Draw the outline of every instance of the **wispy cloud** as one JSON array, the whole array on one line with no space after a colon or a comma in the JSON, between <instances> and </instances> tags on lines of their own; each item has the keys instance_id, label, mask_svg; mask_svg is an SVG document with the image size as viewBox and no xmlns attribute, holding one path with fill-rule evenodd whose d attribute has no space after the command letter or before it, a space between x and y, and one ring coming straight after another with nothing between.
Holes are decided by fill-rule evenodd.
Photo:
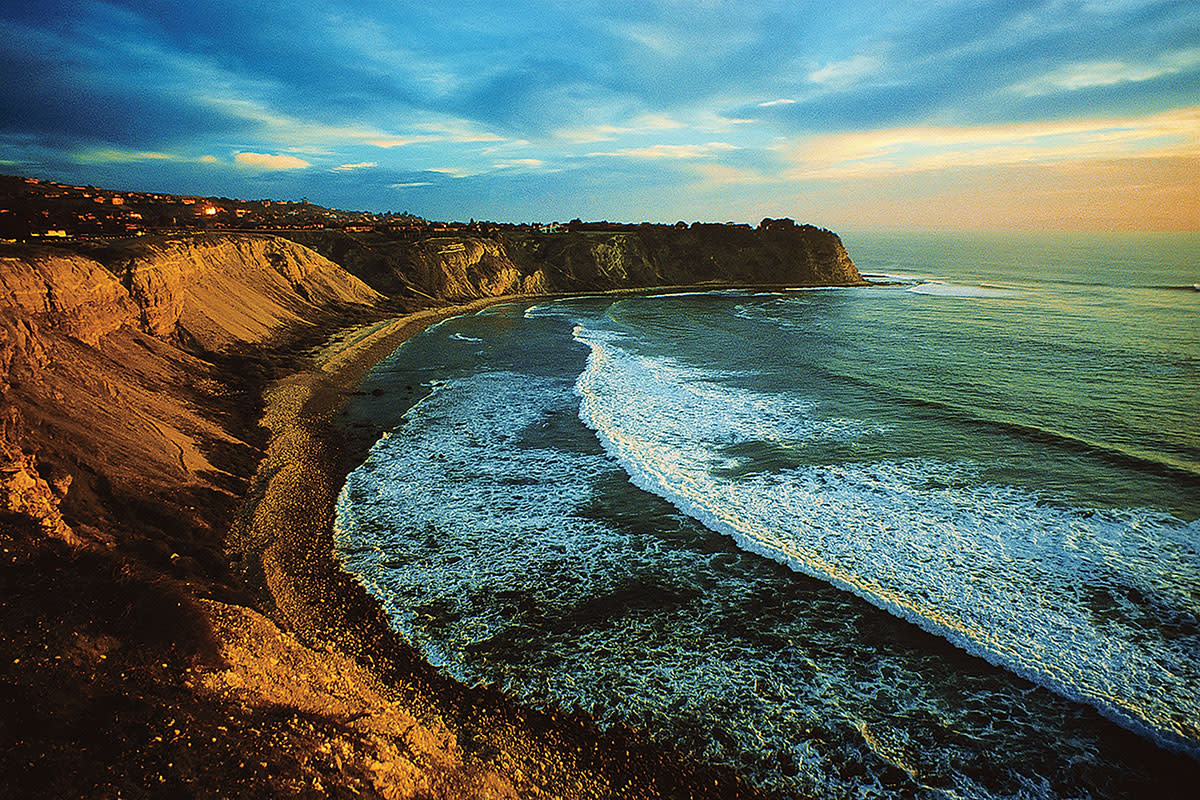
<instances>
[{"instance_id":1,"label":"wispy cloud","mask_svg":"<svg viewBox=\"0 0 1200 800\"><path fill-rule=\"evenodd\" d=\"M682 121L667 114L648 112L631 118L625 117L620 124L606 123L587 126L576 126L558 130L553 133L553 138L579 143L587 143L615 140L624 137L658 133L664 131L678 130L690 127L690 123Z\"/></svg>"},{"instance_id":2,"label":"wispy cloud","mask_svg":"<svg viewBox=\"0 0 1200 800\"><path fill-rule=\"evenodd\" d=\"M412 136L401 136L386 138L368 139L366 143L373 146L385 149L389 149L399 147L405 147L414 144L426 143L442 141L441 137L430 135L414 135Z\"/></svg>"},{"instance_id":3,"label":"wispy cloud","mask_svg":"<svg viewBox=\"0 0 1200 800\"><path fill-rule=\"evenodd\" d=\"M1011 91L1017 94L1032 97L1063 91L1071 91L1129 83L1137 83L1200 68L1200 48L1191 48L1164 54L1149 62L1140 63L1121 60L1093 61L1073 64L1012 86Z\"/></svg>"},{"instance_id":4,"label":"wispy cloud","mask_svg":"<svg viewBox=\"0 0 1200 800\"><path fill-rule=\"evenodd\" d=\"M757 170L739 168L716 163L702 162L695 165L693 169L705 184L715 186L739 184L761 184L779 180L776 178L770 177Z\"/></svg>"},{"instance_id":5,"label":"wispy cloud","mask_svg":"<svg viewBox=\"0 0 1200 800\"><path fill-rule=\"evenodd\" d=\"M467 144L476 143L496 143L506 141L504 137L484 131L478 131L456 126L448 130L444 129L438 130L435 124L415 126L420 130L434 130L430 132L386 136L377 134L366 138L366 143L376 147L388 149L413 145L446 142Z\"/></svg>"},{"instance_id":6,"label":"wispy cloud","mask_svg":"<svg viewBox=\"0 0 1200 800\"><path fill-rule=\"evenodd\" d=\"M794 148L790 155L796 167L791 176L811 178L865 177L955 168L1083 161L1118 158L1200 157L1200 106L1138 118L1090 119L1004 125L944 127L928 126L867 131L814 137Z\"/></svg>"},{"instance_id":7,"label":"wispy cloud","mask_svg":"<svg viewBox=\"0 0 1200 800\"><path fill-rule=\"evenodd\" d=\"M740 149L735 145L723 142L710 142L706 144L688 145L677 145L661 144L644 147L631 148L610 152L598 152L588 153L587 157L619 157L645 159L695 159L710 158L720 153Z\"/></svg>"},{"instance_id":8,"label":"wispy cloud","mask_svg":"<svg viewBox=\"0 0 1200 800\"><path fill-rule=\"evenodd\" d=\"M686 127L686 124L666 114L660 113L647 113L639 116L634 120L631 127L635 130L646 130L653 131L676 130Z\"/></svg>"},{"instance_id":9,"label":"wispy cloud","mask_svg":"<svg viewBox=\"0 0 1200 800\"><path fill-rule=\"evenodd\" d=\"M808 82L842 88L878 70L881 62L876 57L865 55L858 55L850 59L828 63L821 67L810 72L807 76Z\"/></svg>"},{"instance_id":10,"label":"wispy cloud","mask_svg":"<svg viewBox=\"0 0 1200 800\"><path fill-rule=\"evenodd\" d=\"M631 132L630 128L607 124L601 124L592 126L579 126L555 131L553 136L559 139L579 143L589 143L614 140Z\"/></svg>"},{"instance_id":11,"label":"wispy cloud","mask_svg":"<svg viewBox=\"0 0 1200 800\"><path fill-rule=\"evenodd\" d=\"M534 158L521 158L517 159L513 159L503 162L499 162L494 165L495 169L512 169L517 168L536 169L545 166L545 161Z\"/></svg>"},{"instance_id":12,"label":"wispy cloud","mask_svg":"<svg viewBox=\"0 0 1200 800\"><path fill-rule=\"evenodd\" d=\"M198 102L217 110L228 116L246 121L256 128L256 138L277 144L285 143L292 147L305 148L321 147L332 144L360 141L381 134L378 130L354 125L330 124L294 116L275 110L265 103L247 96L235 97L207 94L197 98Z\"/></svg>"},{"instance_id":13,"label":"wispy cloud","mask_svg":"<svg viewBox=\"0 0 1200 800\"><path fill-rule=\"evenodd\" d=\"M240 152L235 155L236 162L247 167L269 170L303 169L311 166L309 162L291 155L277 155L249 152Z\"/></svg>"},{"instance_id":14,"label":"wispy cloud","mask_svg":"<svg viewBox=\"0 0 1200 800\"><path fill-rule=\"evenodd\" d=\"M107 163L112 164L125 164L148 161L184 160L166 153L122 150L114 148L98 148L75 153L75 159L78 163L89 164Z\"/></svg>"},{"instance_id":15,"label":"wispy cloud","mask_svg":"<svg viewBox=\"0 0 1200 800\"><path fill-rule=\"evenodd\" d=\"M109 147L91 148L75 152L72 156L73 162L81 164L135 164L143 162L168 162L180 164L217 163L217 159L212 156L194 157L173 153L154 151L140 151Z\"/></svg>"},{"instance_id":16,"label":"wispy cloud","mask_svg":"<svg viewBox=\"0 0 1200 800\"><path fill-rule=\"evenodd\" d=\"M950 185L968 170L1019 171L1031 165L1096 165L1137 158L1145 175L1167 176L1163 161L1195 164L1200 46L1200 5L1160 0L1090 0L1086 2L870 4L830 1L821 8L821 24L786 3L745 4L733 14L722 0L654 0L635 4L576 3L568 15L552 0L524 0L457 11L425 4L326 0L317 4L219 3L221 14L189 14L183 4L97 1L75 4L67 18L51 0L29 0L0 6L0 73L22 77L0 85L0 161L73 182L151 183L174 191L308 196L320 202L387 209L401 190L422 188L420 213L537 218L553 213L674 218L706 207L723 216L731 206L762 209L795 201L796 185L834 199L855 177L874 185ZM530 18L540 21L536 41L528 36Z\"/></svg>"}]
</instances>

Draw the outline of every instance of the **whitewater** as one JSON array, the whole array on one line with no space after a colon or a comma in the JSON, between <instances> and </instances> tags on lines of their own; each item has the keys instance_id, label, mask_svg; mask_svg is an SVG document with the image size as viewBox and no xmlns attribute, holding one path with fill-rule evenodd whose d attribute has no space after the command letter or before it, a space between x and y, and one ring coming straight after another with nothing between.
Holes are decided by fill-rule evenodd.
<instances>
[{"instance_id":1,"label":"whitewater","mask_svg":"<svg viewBox=\"0 0 1200 800\"><path fill-rule=\"evenodd\" d=\"M341 492L336 529L339 556L429 659L462 680L498 682L532 702L582 706L603 721L631 723L701 759L730 764L766 788L797 796L1112 797L1194 775L1200 744L1200 444L1194 426L1200 381L1199 298L1181 290L1200 247L1196 238L1084 238L1058 248L1050 238L865 236L851 255L884 285L835 291L731 292L599 298L499 307L441 324L407 343L373 372L352 414L390 429ZM394 401L400 385L422 387L415 402Z\"/></svg>"}]
</instances>

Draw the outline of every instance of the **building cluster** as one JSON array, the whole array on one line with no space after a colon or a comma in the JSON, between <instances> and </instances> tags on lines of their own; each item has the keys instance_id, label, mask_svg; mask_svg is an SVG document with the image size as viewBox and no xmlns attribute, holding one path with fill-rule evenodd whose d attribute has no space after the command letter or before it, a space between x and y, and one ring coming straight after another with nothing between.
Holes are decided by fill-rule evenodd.
<instances>
[{"instance_id":1,"label":"building cluster","mask_svg":"<svg viewBox=\"0 0 1200 800\"><path fill-rule=\"evenodd\" d=\"M0 176L0 242L14 243L121 239L145 235L211 230L259 232L306 230L341 230L351 233L377 233L393 239L420 239L442 236L474 236L493 237L508 234L611 234L653 228L715 232L731 228L750 229L749 225L733 223L678 222L671 226L648 223L585 222L577 218L565 223L547 223L433 222L405 213L375 213L329 209L304 201L257 200L251 201L214 197L187 196L142 192L123 192L24 177ZM796 227L792 219L764 219L757 228L763 231L786 231Z\"/></svg>"},{"instance_id":2,"label":"building cluster","mask_svg":"<svg viewBox=\"0 0 1200 800\"><path fill-rule=\"evenodd\" d=\"M267 231L319 229L418 231L432 224L408 214L380 214L327 209L306 201L244 200L215 197L186 196L143 192L124 192L23 177L0 176L0 241L29 242L69 239L120 239L148 234L200 230L226 230Z\"/></svg>"}]
</instances>

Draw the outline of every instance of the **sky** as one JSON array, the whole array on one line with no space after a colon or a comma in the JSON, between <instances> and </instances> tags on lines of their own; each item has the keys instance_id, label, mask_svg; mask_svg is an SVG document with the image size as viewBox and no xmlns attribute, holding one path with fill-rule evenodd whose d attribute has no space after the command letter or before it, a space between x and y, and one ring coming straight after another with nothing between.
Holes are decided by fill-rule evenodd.
<instances>
[{"instance_id":1,"label":"sky","mask_svg":"<svg viewBox=\"0 0 1200 800\"><path fill-rule=\"evenodd\" d=\"M339 0L278 2L74 0L70 3L2 0L0 21L0 172L113 188L258 199L301 199L345 209L407 212L440 220L756 221L781 215L836 229L1200 230L1200 3L1111 0L912 2L717 2L713 0L430 2Z\"/></svg>"}]
</instances>

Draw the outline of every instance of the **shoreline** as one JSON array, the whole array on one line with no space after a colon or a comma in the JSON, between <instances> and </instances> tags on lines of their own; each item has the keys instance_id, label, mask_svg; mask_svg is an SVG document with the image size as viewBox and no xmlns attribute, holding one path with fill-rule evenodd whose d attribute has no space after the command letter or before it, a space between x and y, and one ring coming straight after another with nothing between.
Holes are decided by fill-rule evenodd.
<instances>
[{"instance_id":1,"label":"shoreline","mask_svg":"<svg viewBox=\"0 0 1200 800\"><path fill-rule=\"evenodd\" d=\"M382 684L383 690L431 731L448 731L456 741L442 754L462 765L449 784L463 791L462 775L485 776L501 797L513 791L519 796L594 797L616 793L628 797L752 797L761 795L728 769L688 763L680 754L620 725L601 731L585 712L527 708L512 696L487 686L465 687L428 664L391 626L379 604L337 561L334 552L332 526L335 502L347 474L359 465L378 436L349 435L335 419L367 371L407 340L438 321L503 303L537 301L538 297L512 295L429 309L335 331L311 357L310 367L273 382L264 392L263 425L270 430L269 443L229 536L230 546L242 559L249 583L260 591L271 616L310 649L346 655ZM689 287L701 291L727 287Z\"/></svg>"},{"instance_id":2,"label":"shoreline","mask_svg":"<svg viewBox=\"0 0 1200 800\"><path fill-rule=\"evenodd\" d=\"M428 322L420 323L415 320L411 331L396 338L396 346L435 322L451 317L474 312L491 305L514 304L533 305L558 299L568 299L586 297L610 297L616 295L657 295L678 291L699 294L727 289L760 290L773 290L778 287L712 286L687 286L683 287L657 287L645 290L606 292L596 292L542 297L524 296L511 296L495 298L455 307L429 312ZM357 467L378 437L378 431L374 436L362 435L362 441L348 442L348 432L342 428L339 432L340 439L346 447L344 454L348 460L331 478L336 477L339 489L349 471ZM455 698L453 702L461 702L462 696L454 688L464 689L416 656L420 663L418 671L425 670L434 675L427 688L446 693L440 696L445 699ZM571 722L578 722L587 730L583 732L584 738L603 735L586 714L576 712ZM497 697L485 689L481 693L477 690L466 690L471 697L467 702L487 704L496 701ZM355 360L351 357L351 363L360 364L356 372L357 377L349 383L356 383L379 359ZM522 722L527 725L531 720L527 709L521 709L519 703L503 695L499 695L500 702L510 704L522 715ZM664 794L658 791L645 795L627 790L627 796L675 796L670 792ZM344 403L352 393L352 387L347 383L339 402ZM1123 727L1121 735L1132 734L1130 738L1137 742L1138 734ZM548 724L547 720L534 717L532 721L537 725ZM1151 745L1163 748L1163 744L1142 736ZM715 796L735 796L726 790L717 792ZM557 718L552 718L548 723L553 727L557 722ZM395 320L388 324L400 324L404 320ZM332 551L331 537L327 548ZM372 597L367 602L377 604ZM687 796L702 796L691 792Z\"/></svg>"}]
</instances>

